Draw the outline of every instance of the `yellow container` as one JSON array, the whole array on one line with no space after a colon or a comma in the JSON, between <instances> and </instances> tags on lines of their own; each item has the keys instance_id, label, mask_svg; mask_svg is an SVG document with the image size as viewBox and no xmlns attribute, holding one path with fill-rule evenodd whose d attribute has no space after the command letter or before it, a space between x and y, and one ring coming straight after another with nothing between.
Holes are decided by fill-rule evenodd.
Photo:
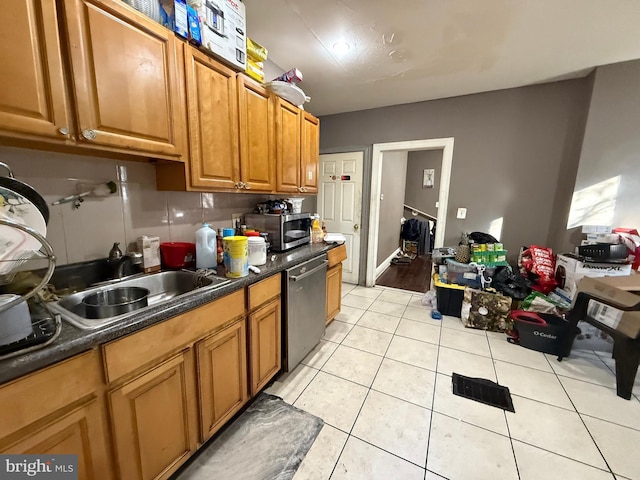
<instances>
[{"instance_id":1,"label":"yellow container","mask_svg":"<svg viewBox=\"0 0 640 480\"><path fill-rule=\"evenodd\" d=\"M240 278L248 275L248 238L245 236L229 236L223 238L224 252L224 264L226 268L226 276L230 278Z\"/></svg>"},{"instance_id":2,"label":"yellow container","mask_svg":"<svg viewBox=\"0 0 640 480\"><path fill-rule=\"evenodd\" d=\"M267 60L268 50L264 47L253 40L247 36L246 42L247 52L247 56L255 62L263 62Z\"/></svg>"},{"instance_id":3,"label":"yellow container","mask_svg":"<svg viewBox=\"0 0 640 480\"><path fill-rule=\"evenodd\" d=\"M248 75L263 84L265 79L262 62L256 63L249 59L248 58L245 71Z\"/></svg>"}]
</instances>

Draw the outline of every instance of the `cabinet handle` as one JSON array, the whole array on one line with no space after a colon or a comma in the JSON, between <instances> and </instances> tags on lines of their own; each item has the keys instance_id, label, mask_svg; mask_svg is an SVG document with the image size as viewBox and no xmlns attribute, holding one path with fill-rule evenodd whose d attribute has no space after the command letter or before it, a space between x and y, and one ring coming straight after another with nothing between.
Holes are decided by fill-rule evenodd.
<instances>
[{"instance_id":1,"label":"cabinet handle","mask_svg":"<svg viewBox=\"0 0 640 480\"><path fill-rule=\"evenodd\" d=\"M84 129L82 132L82 136L87 140L91 140L91 141L96 139L97 135L96 131L92 129Z\"/></svg>"},{"instance_id":2,"label":"cabinet handle","mask_svg":"<svg viewBox=\"0 0 640 480\"><path fill-rule=\"evenodd\" d=\"M247 190L250 190L251 188L249 184L243 182L243 188Z\"/></svg>"},{"instance_id":3,"label":"cabinet handle","mask_svg":"<svg viewBox=\"0 0 640 480\"><path fill-rule=\"evenodd\" d=\"M69 134L69 129L66 127L62 127L58 129L58 133L65 136Z\"/></svg>"}]
</instances>

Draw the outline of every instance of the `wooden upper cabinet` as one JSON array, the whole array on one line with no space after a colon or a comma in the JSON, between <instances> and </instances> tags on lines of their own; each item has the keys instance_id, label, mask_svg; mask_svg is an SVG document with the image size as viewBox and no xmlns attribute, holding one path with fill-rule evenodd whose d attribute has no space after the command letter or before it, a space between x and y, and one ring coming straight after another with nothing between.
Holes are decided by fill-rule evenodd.
<instances>
[{"instance_id":1,"label":"wooden upper cabinet","mask_svg":"<svg viewBox=\"0 0 640 480\"><path fill-rule=\"evenodd\" d=\"M273 101L268 91L263 87L240 73L237 77L238 90L240 149L240 167L241 181L247 190L262 191L273 191L275 185L274 181L275 171L275 155L273 123Z\"/></svg>"},{"instance_id":2,"label":"wooden upper cabinet","mask_svg":"<svg viewBox=\"0 0 640 480\"><path fill-rule=\"evenodd\" d=\"M300 191L300 165L301 143L301 111L296 107L277 96L276 101L276 188L277 192L294 192L296 193Z\"/></svg>"},{"instance_id":3,"label":"wooden upper cabinet","mask_svg":"<svg viewBox=\"0 0 640 480\"><path fill-rule=\"evenodd\" d=\"M117 0L65 0L64 4L69 43L72 75L78 119L79 141L120 150L141 152L169 157L180 157L182 153L182 124L183 100L179 83L178 59L181 58L180 45L173 32Z\"/></svg>"},{"instance_id":4,"label":"wooden upper cabinet","mask_svg":"<svg viewBox=\"0 0 640 480\"><path fill-rule=\"evenodd\" d=\"M212 59L189 45L185 45L185 73L187 85L187 94L190 150L191 187L234 188L240 179L239 171L238 122L236 76L235 72Z\"/></svg>"},{"instance_id":5,"label":"wooden upper cabinet","mask_svg":"<svg viewBox=\"0 0 640 480\"><path fill-rule=\"evenodd\" d=\"M2 3L4 21L0 34L0 40L3 46L1 55L0 80L0 129L11 135L20 134L30 134L66 140L72 127L69 121L68 101L65 88L55 0L12 0Z\"/></svg>"},{"instance_id":6,"label":"wooden upper cabinet","mask_svg":"<svg viewBox=\"0 0 640 480\"><path fill-rule=\"evenodd\" d=\"M319 120L315 117L307 112L302 112L301 119L301 156L300 173L301 171L300 185L304 193L318 193L318 174L319 152Z\"/></svg>"}]
</instances>

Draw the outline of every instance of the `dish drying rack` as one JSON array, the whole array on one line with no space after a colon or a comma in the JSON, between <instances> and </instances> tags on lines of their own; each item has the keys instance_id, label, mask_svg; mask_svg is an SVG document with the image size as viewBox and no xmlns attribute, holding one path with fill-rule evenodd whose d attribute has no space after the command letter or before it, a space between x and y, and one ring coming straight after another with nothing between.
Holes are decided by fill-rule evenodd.
<instances>
[{"instance_id":1,"label":"dish drying rack","mask_svg":"<svg viewBox=\"0 0 640 480\"><path fill-rule=\"evenodd\" d=\"M30 251L16 259L0 260L0 262L13 262L12 267L7 273L0 275L0 285L5 285L10 283L18 272L19 267L29 260L47 260L47 269L41 281L28 292L0 306L0 313L16 305L33 297L37 299L38 307L42 309L42 314L32 318L33 333L23 339L4 345L0 345L0 360L2 360L43 348L49 345L57 339L61 331L62 325L60 314L51 312L46 303L41 292L51 279L55 266L56 258L52 246L41 234L29 227L10 220L0 218L0 225L18 229L35 238L42 245L39 251Z\"/></svg>"}]
</instances>

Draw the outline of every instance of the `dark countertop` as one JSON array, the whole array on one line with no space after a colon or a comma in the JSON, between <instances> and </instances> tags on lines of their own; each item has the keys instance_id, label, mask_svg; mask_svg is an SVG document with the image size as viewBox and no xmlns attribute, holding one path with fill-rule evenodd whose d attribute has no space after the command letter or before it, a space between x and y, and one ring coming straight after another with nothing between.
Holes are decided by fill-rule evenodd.
<instances>
[{"instance_id":1,"label":"dark countertop","mask_svg":"<svg viewBox=\"0 0 640 480\"><path fill-rule=\"evenodd\" d=\"M198 291L185 298L176 298L159 304L132 318L95 330L82 330L71 325L63 320L62 330L57 340L47 347L12 358L0 361L0 384L4 383L76 355L97 346L163 321L218 299L247 286L322 254L335 247L335 244L311 243L283 253L276 254L275 260L271 261L272 254L269 254L267 264L259 267L262 273L258 274L250 272L248 276L238 279L231 279L231 283L217 289Z\"/></svg>"}]
</instances>

